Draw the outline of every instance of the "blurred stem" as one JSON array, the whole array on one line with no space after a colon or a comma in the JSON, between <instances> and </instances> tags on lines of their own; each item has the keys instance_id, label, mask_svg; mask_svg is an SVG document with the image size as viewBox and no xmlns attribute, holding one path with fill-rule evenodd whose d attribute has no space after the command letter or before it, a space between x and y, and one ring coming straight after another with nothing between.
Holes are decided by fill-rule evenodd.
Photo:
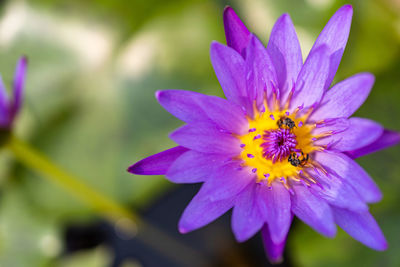
<instances>
[{"instance_id":1,"label":"blurred stem","mask_svg":"<svg viewBox=\"0 0 400 267\"><path fill-rule=\"evenodd\" d=\"M207 265L204 258L196 251L187 246L165 233L160 229L141 218L131 210L129 210L110 198L93 189L84 183L79 178L64 171L59 167L53 163L44 155L30 146L30 145L20 140L14 136L11 136L5 146L11 150L17 159L28 167L34 170L50 181L57 184L110 221L123 232L125 238L137 238L147 245L157 250L169 258L186 266L203 266Z\"/></svg>"},{"instance_id":2,"label":"blurred stem","mask_svg":"<svg viewBox=\"0 0 400 267\"><path fill-rule=\"evenodd\" d=\"M100 193L80 181L80 179L64 171L39 152L35 150L27 144L13 136L11 136L7 145L8 147L18 159L22 163L26 165L26 166L35 170L50 181L57 184L89 206L99 213L103 215L114 222L121 218L125 218L135 222L139 218L133 212L123 207L115 201Z\"/></svg>"}]
</instances>

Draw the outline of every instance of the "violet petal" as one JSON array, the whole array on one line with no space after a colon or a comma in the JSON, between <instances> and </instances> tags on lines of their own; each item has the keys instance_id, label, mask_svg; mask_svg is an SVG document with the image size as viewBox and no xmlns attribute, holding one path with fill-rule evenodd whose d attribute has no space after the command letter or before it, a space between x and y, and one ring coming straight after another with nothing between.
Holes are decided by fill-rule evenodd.
<instances>
[{"instance_id":1,"label":"violet petal","mask_svg":"<svg viewBox=\"0 0 400 267\"><path fill-rule=\"evenodd\" d=\"M368 119L360 118L353 117L348 120L349 126L343 131L322 139L315 142L316 145L327 145L329 150L345 151L354 150L359 148L364 147L370 144L380 137L383 132L383 127L379 124L373 121Z\"/></svg>"},{"instance_id":2,"label":"violet petal","mask_svg":"<svg viewBox=\"0 0 400 267\"><path fill-rule=\"evenodd\" d=\"M338 83L325 93L319 106L309 118L312 121L316 121L329 118L350 117L364 102L368 96L374 83L374 76L369 73L359 73L348 78Z\"/></svg>"},{"instance_id":3,"label":"violet petal","mask_svg":"<svg viewBox=\"0 0 400 267\"><path fill-rule=\"evenodd\" d=\"M245 187L251 183L255 183L256 174L252 173L250 169L246 168L240 168L240 162L233 162L222 166L214 171L210 176L205 182L203 186L204 192L207 192L208 196L211 200L218 200L233 197L240 193Z\"/></svg>"},{"instance_id":4,"label":"violet petal","mask_svg":"<svg viewBox=\"0 0 400 267\"><path fill-rule=\"evenodd\" d=\"M296 83L295 89L291 103L291 110L293 110L300 106L304 106L304 108L308 108L319 102L324 92L324 88L323 87L326 81L329 69L328 49L324 46L320 46L319 48L314 50L309 56L305 62L298 76Z\"/></svg>"},{"instance_id":5,"label":"violet petal","mask_svg":"<svg viewBox=\"0 0 400 267\"><path fill-rule=\"evenodd\" d=\"M353 160L347 156L342 153L338 153L326 151L324 152L316 152L314 156L314 160L318 162L330 173L338 176L345 180L349 184L355 189L363 200L368 203L371 203L380 201L382 197L382 193L377 186L370 176Z\"/></svg>"},{"instance_id":6,"label":"violet petal","mask_svg":"<svg viewBox=\"0 0 400 267\"><path fill-rule=\"evenodd\" d=\"M276 22L271 32L270 38L267 46L267 50L274 64L277 75L278 82L277 86L279 87L281 98L281 102L285 103L290 92L293 88L296 80L303 64L301 49L293 24L289 15L284 13Z\"/></svg>"},{"instance_id":7,"label":"violet petal","mask_svg":"<svg viewBox=\"0 0 400 267\"><path fill-rule=\"evenodd\" d=\"M291 208L290 210L291 203L290 196L288 190L279 182L273 182L271 190L266 186L259 186L257 194L258 194L258 205L266 221L267 221L270 232L270 236L274 243L278 244L284 241L286 237L290 227L291 221Z\"/></svg>"},{"instance_id":8,"label":"violet petal","mask_svg":"<svg viewBox=\"0 0 400 267\"><path fill-rule=\"evenodd\" d=\"M334 222L333 217L330 206L323 199L316 196L311 193L310 189L302 185L299 184L291 186L296 194L291 195L292 203L291 207L292 211L296 216L314 229L318 232L328 237L334 237L336 233L336 228Z\"/></svg>"},{"instance_id":9,"label":"violet petal","mask_svg":"<svg viewBox=\"0 0 400 267\"><path fill-rule=\"evenodd\" d=\"M238 242L243 242L250 238L254 235L260 230L264 223L264 221L258 209L255 194L257 183L251 183L238 195L235 201L235 205L232 214L232 229Z\"/></svg>"},{"instance_id":10,"label":"violet petal","mask_svg":"<svg viewBox=\"0 0 400 267\"><path fill-rule=\"evenodd\" d=\"M267 224L265 224L262 229L261 233L264 246L264 249L267 257L272 264L282 263L283 259L283 254L286 243L286 239L280 243L276 244L272 241L270 231L268 228Z\"/></svg>"},{"instance_id":11,"label":"violet petal","mask_svg":"<svg viewBox=\"0 0 400 267\"><path fill-rule=\"evenodd\" d=\"M170 113L179 119L187 123L195 121L202 121L207 120L208 117L206 113L201 107L199 103L200 99L205 95L195 92L182 90L162 90L156 92L156 97L162 107L163 107Z\"/></svg>"},{"instance_id":12,"label":"violet petal","mask_svg":"<svg viewBox=\"0 0 400 267\"><path fill-rule=\"evenodd\" d=\"M161 105L169 112L178 118L186 122L207 121L211 120L223 129L238 134L244 134L248 127L248 122L242 109L237 105L222 98L214 96L210 96L190 91L176 90L163 90L161 91L157 91L156 96Z\"/></svg>"},{"instance_id":13,"label":"violet petal","mask_svg":"<svg viewBox=\"0 0 400 267\"><path fill-rule=\"evenodd\" d=\"M222 131L215 125L211 123L207 122L198 122L196 123L182 126L170 134L170 138L174 141L180 145L199 152L208 153L224 154L228 156L231 155L231 156L240 154L241 150L240 145L240 140L235 137L229 133Z\"/></svg>"},{"instance_id":14,"label":"violet petal","mask_svg":"<svg viewBox=\"0 0 400 267\"><path fill-rule=\"evenodd\" d=\"M367 211L368 207L360 196L347 181L341 178L334 175L329 175L327 176L322 173L317 174L313 171L309 171L312 176L318 181L318 185L312 184L310 189L312 193L322 198L330 204L338 207L345 208L355 211Z\"/></svg>"},{"instance_id":15,"label":"violet petal","mask_svg":"<svg viewBox=\"0 0 400 267\"><path fill-rule=\"evenodd\" d=\"M246 134L249 127L248 121L242 109L237 105L225 99L214 96L204 96L201 101L200 105L205 112L209 119L211 119L217 125L221 128L230 132L240 135Z\"/></svg>"},{"instance_id":16,"label":"violet petal","mask_svg":"<svg viewBox=\"0 0 400 267\"><path fill-rule=\"evenodd\" d=\"M207 193L204 194L203 187L191 201L185 209L182 215L178 224L178 228L181 233L187 233L194 230L202 227L208 224L216 219L233 207L234 203L234 198L215 201L210 200Z\"/></svg>"},{"instance_id":17,"label":"violet petal","mask_svg":"<svg viewBox=\"0 0 400 267\"><path fill-rule=\"evenodd\" d=\"M13 103L11 107L11 111L12 117L15 117L18 112L20 109L23 99L23 90L25 82L27 63L27 58L25 57L21 57L18 62L16 68L13 86L14 98Z\"/></svg>"},{"instance_id":18,"label":"violet petal","mask_svg":"<svg viewBox=\"0 0 400 267\"><path fill-rule=\"evenodd\" d=\"M243 57L233 49L214 41L211 45L210 51L211 61L216 75L227 99L241 106L246 106L245 100L247 100L247 95L245 71L245 63Z\"/></svg>"},{"instance_id":19,"label":"violet petal","mask_svg":"<svg viewBox=\"0 0 400 267\"><path fill-rule=\"evenodd\" d=\"M255 99L258 107L262 106L265 98L272 99L272 91L274 90L274 86L277 86L277 79L275 69L266 49L256 36L252 35L252 36L246 51L247 51L246 63L247 73L247 83L248 97L250 101L250 106L251 108Z\"/></svg>"},{"instance_id":20,"label":"violet petal","mask_svg":"<svg viewBox=\"0 0 400 267\"><path fill-rule=\"evenodd\" d=\"M224 10L223 17L225 33L227 44L230 47L234 49L244 57L246 56L245 49L250 39L250 33L249 31L231 7L227 6Z\"/></svg>"},{"instance_id":21,"label":"violet petal","mask_svg":"<svg viewBox=\"0 0 400 267\"><path fill-rule=\"evenodd\" d=\"M338 134L346 130L347 130L350 125L350 123L348 119L344 118L337 118L335 119L329 119L320 124L319 125L318 123L316 128L312 130L312 134L314 135L318 135L331 132L332 133Z\"/></svg>"},{"instance_id":22,"label":"violet petal","mask_svg":"<svg viewBox=\"0 0 400 267\"><path fill-rule=\"evenodd\" d=\"M379 226L371 214L367 211L357 213L344 209L332 207L333 212L336 223L345 231L351 236L355 239L367 246L373 249L381 251L387 249L388 245L386 240Z\"/></svg>"},{"instance_id":23,"label":"violet petal","mask_svg":"<svg viewBox=\"0 0 400 267\"><path fill-rule=\"evenodd\" d=\"M7 92L2 80L0 76L0 128L6 128L9 126L10 120L9 102Z\"/></svg>"},{"instance_id":24,"label":"violet petal","mask_svg":"<svg viewBox=\"0 0 400 267\"><path fill-rule=\"evenodd\" d=\"M178 157L172 164L168 170L166 174L166 178L171 181L175 183L196 183L205 181L212 174L214 170L219 168L229 162L231 160L229 158L223 155L217 154L210 154L202 153L191 150L189 150Z\"/></svg>"},{"instance_id":25,"label":"violet petal","mask_svg":"<svg viewBox=\"0 0 400 267\"><path fill-rule=\"evenodd\" d=\"M341 60L348 38L350 30L351 23L353 11L351 5L344 5L333 15L324 28L318 37L313 46L311 50L309 56L321 46L324 45L328 46L330 60L329 69L329 74L325 83L324 89L330 88L329 87L332 82L337 70Z\"/></svg>"},{"instance_id":26,"label":"violet petal","mask_svg":"<svg viewBox=\"0 0 400 267\"><path fill-rule=\"evenodd\" d=\"M128 168L128 172L139 175L162 175L166 174L167 170L176 159L188 150L188 149L181 146L175 147L153 155L139 161L133 165Z\"/></svg>"},{"instance_id":27,"label":"violet petal","mask_svg":"<svg viewBox=\"0 0 400 267\"><path fill-rule=\"evenodd\" d=\"M364 147L362 147L358 149L345 152L350 158L354 159L374 152L396 145L400 143L400 133L398 132L385 129L381 135L381 136L377 138L374 142Z\"/></svg>"}]
</instances>

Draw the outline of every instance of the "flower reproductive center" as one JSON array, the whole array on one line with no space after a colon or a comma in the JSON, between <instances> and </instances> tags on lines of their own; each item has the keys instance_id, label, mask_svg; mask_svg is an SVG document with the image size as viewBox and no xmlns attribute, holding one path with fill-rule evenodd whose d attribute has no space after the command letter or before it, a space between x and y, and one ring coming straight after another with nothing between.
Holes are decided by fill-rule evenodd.
<instances>
[{"instance_id":1,"label":"flower reproductive center","mask_svg":"<svg viewBox=\"0 0 400 267\"><path fill-rule=\"evenodd\" d=\"M240 139L242 151L239 158L243 161L242 167L250 167L252 172L257 175L257 182L264 183L270 186L273 181L280 181L287 189L291 189L288 181L292 180L310 185L312 183L317 184L315 180L309 173L308 169L314 170L315 174L321 172L326 173L322 166L312 160L312 153L315 151L323 151L326 147L313 144L317 140L328 136L333 133L327 132L314 135L312 133L313 129L320 127L324 125L324 121L314 122L308 122L307 120L312 111L312 107L307 110L299 107L290 113L287 104L281 110L279 102L274 95L274 104L269 105L267 99L261 108L254 107L254 116L248 117L249 127L248 133L236 137Z\"/></svg>"}]
</instances>

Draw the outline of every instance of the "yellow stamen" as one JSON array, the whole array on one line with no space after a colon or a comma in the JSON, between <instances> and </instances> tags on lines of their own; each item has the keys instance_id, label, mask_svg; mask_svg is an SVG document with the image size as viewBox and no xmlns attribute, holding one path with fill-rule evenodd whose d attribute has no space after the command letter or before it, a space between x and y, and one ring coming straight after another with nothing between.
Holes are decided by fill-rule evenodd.
<instances>
[{"instance_id":1,"label":"yellow stamen","mask_svg":"<svg viewBox=\"0 0 400 267\"><path fill-rule=\"evenodd\" d=\"M248 118L249 124L249 132L241 136L236 136L244 146L240 156L243 161L243 165L251 167L257 175L257 182L265 180L270 187L272 181L279 180L287 187L287 180L291 179L299 182L299 173L302 169L311 166L305 163L298 166L294 166L288 161L288 157L274 162L275 155L269 159L265 157L263 144L265 143L264 136L267 132L279 130L278 122L281 117L289 118L297 125L290 130L296 138L297 144L294 151L303 152L304 155L324 149L322 146L314 146L313 142L319 137L328 136L324 134L317 136L312 135L311 131L315 128L315 124L307 124L307 119L313 109L308 110L303 116L297 117L299 109L297 109L291 115L286 109L281 111L279 108L279 101L273 92L274 111L269 110L267 100L264 100L264 104L265 112L259 112L255 106L254 118ZM311 183L316 181L310 177L306 177Z\"/></svg>"}]
</instances>

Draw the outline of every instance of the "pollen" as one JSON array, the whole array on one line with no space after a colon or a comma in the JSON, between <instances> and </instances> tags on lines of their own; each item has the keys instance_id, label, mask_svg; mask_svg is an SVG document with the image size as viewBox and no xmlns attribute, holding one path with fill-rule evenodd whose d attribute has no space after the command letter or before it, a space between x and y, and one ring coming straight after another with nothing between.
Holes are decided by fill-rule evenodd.
<instances>
[{"instance_id":1,"label":"pollen","mask_svg":"<svg viewBox=\"0 0 400 267\"><path fill-rule=\"evenodd\" d=\"M287 186L287 181L292 179L297 181L301 180L309 182L306 173L305 168L314 167L312 160L309 156L312 152L324 149L313 144L317 137L312 135L312 131L315 127L315 123L307 123L307 118L310 112L304 112L300 115L299 108L291 113L287 110L280 110L270 111L265 103L264 112L260 112L255 107L255 113L252 118L248 117L249 125L249 130L246 134L236 137L240 139L242 151L240 157L243 162L242 166L247 166L251 168L252 172L256 173L258 182L267 182L269 186L274 180L279 181Z\"/></svg>"}]
</instances>

